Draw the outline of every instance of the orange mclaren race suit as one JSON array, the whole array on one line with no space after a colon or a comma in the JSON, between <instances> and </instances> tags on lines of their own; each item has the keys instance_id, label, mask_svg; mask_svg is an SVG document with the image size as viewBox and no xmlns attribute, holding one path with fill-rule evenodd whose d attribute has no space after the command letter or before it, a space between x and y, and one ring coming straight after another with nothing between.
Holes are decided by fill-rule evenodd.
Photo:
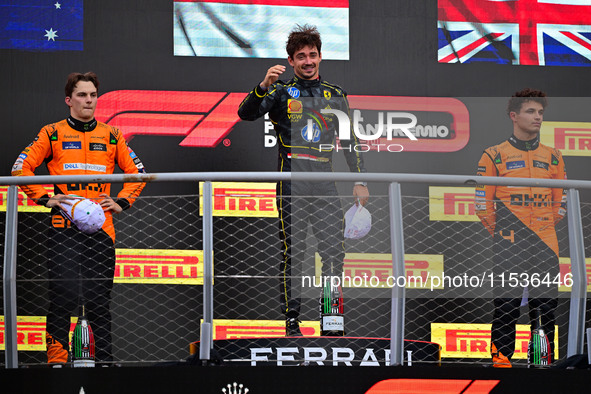
<instances>
[{"instance_id":1,"label":"orange mclaren race suit","mask_svg":"<svg viewBox=\"0 0 591 394\"><path fill-rule=\"evenodd\" d=\"M277 203L280 219L281 263L280 301L282 312L289 318L298 318L300 310L300 297L292 287L292 273L301 273L306 247L305 236L309 222L318 241L318 252L322 260L322 275L340 275L344 261L343 212L335 183L330 181L316 182L297 180L297 173L302 174L309 172L332 172L332 157L335 147L336 117L320 113L321 109L330 108L350 114L345 92L339 87L320 79L304 80L295 76L286 82L280 80L273 84L265 91L258 85L248 94L239 107L238 114L242 120L256 120L268 112L276 133L279 149L277 170L292 173L292 182L279 182L277 186ZM359 141L353 133L351 139L340 141L350 172L365 172L362 155L356 148Z\"/></svg>"},{"instance_id":2,"label":"orange mclaren race suit","mask_svg":"<svg viewBox=\"0 0 591 394\"><path fill-rule=\"evenodd\" d=\"M475 204L476 214L493 237L494 313L491 337L491 351L493 358L498 351L510 360L515 348L515 325L519 316L519 309L524 292L529 295L530 316L534 316L536 307L542 311L542 326L550 341L553 350L554 329L557 288L555 281L559 273L558 254L558 244L555 225L566 214L566 197L563 190L558 188L479 185L476 189ZM540 144L539 137L529 141L520 141L513 135L506 141L485 150L478 164L478 175L483 176L554 179L566 179L565 165L559 150ZM518 276L520 285L512 288L508 279L512 272ZM536 277L543 283L531 280ZM529 279L529 285L524 280Z\"/></svg>"},{"instance_id":3,"label":"orange mclaren race suit","mask_svg":"<svg viewBox=\"0 0 591 394\"><path fill-rule=\"evenodd\" d=\"M49 362L65 362L67 358L68 335L71 315L77 313L76 309L81 303L85 304L86 313L95 335L97 361L112 361L111 338L111 315L109 307L115 267L115 233L111 211L105 212L106 220L101 230L90 235L81 232L70 222L60 214L60 208L54 207L51 212L51 227L48 239L48 266L50 305L47 317L47 341ZM44 126L33 142L22 151L12 168L12 176L32 176L37 167L45 163L50 175L112 174L116 163L126 174L144 173L143 164L127 144L118 129L96 121L84 122L69 117L65 120ZM110 183L70 183L54 185L54 194L75 195L99 201L103 199L99 194L110 194ZM125 183L116 201L124 210L129 208L142 191L145 183ZM28 197L44 206L50 199L42 185L26 185L21 187Z\"/></svg>"}]
</instances>

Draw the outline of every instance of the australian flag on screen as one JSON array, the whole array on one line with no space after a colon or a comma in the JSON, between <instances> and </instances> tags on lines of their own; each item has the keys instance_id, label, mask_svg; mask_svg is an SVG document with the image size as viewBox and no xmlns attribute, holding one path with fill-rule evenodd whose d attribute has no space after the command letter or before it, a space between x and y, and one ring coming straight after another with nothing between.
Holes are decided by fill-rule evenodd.
<instances>
[{"instance_id":1,"label":"australian flag on screen","mask_svg":"<svg viewBox=\"0 0 591 394\"><path fill-rule=\"evenodd\" d=\"M591 0L438 0L438 63L458 63L490 62L504 64L550 66L591 66Z\"/></svg>"},{"instance_id":2,"label":"australian flag on screen","mask_svg":"<svg viewBox=\"0 0 591 394\"><path fill-rule=\"evenodd\" d=\"M44 51L83 50L83 0L0 0L0 49L16 49L30 51Z\"/></svg>"}]
</instances>

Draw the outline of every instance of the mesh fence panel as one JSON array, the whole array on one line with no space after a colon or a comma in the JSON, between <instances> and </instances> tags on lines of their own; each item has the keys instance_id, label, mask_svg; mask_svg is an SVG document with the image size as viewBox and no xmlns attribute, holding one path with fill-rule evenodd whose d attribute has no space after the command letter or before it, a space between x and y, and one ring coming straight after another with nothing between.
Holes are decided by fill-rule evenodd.
<instances>
[{"instance_id":1,"label":"mesh fence panel","mask_svg":"<svg viewBox=\"0 0 591 394\"><path fill-rule=\"evenodd\" d=\"M111 304L114 360L123 364L136 365L182 360L189 356L189 344L198 340L203 306L202 269L202 217L199 212L199 195L140 197L131 210L115 217L117 261ZM490 324L493 312L493 290L488 280L493 264L492 239L481 223L470 218L469 203L464 216L457 218L438 219L433 207L442 202L432 198L405 196L403 200L406 278L405 339L438 342L443 346L442 363L489 363ZM214 210L214 339L227 339L257 336L284 336L285 319L280 309L281 245L279 241L280 222L278 217L228 216ZM391 286L398 278L391 278L392 266L388 196L372 196L367 206L372 216L372 231L363 239L347 239L344 244L346 253L341 278L352 278L343 285L346 336L384 338L390 337ZM46 363L44 334L45 320L49 306L48 259L48 235L51 228L47 213L19 212L18 221L17 301L19 321L19 363L27 366ZM305 226L304 258L294 265L293 279L300 288L302 299L301 315L303 335L319 335L319 303L320 289L313 280L321 274L321 256L316 254L320 229ZM555 317L558 330L558 354L562 358L566 355L569 303L569 293L561 291ZM450 277L485 278L485 283L477 286L465 281L441 285L427 281L424 286L414 285L408 278L415 276L424 280L443 275ZM568 237L565 218L557 227L561 258L568 255ZM352 204L352 197L324 197L326 201L346 211ZM590 230L591 204L581 204L585 234ZM521 307L518 324L528 324L527 307ZM528 332L518 327L518 346L522 346ZM526 362L519 347L514 359L518 364ZM261 205L246 206L244 212L260 210ZM4 233L4 214L1 226Z\"/></svg>"},{"instance_id":2,"label":"mesh fence panel","mask_svg":"<svg viewBox=\"0 0 591 394\"><path fill-rule=\"evenodd\" d=\"M517 268L510 270L502 279L494 268L493 255L499 252L493 251L493 238L474 214L470 205L457 200L458 191L454 196L449 196L448 214L440 216L435 208L438 204L445 211L446 199L442 198L405 197L403 205L404 214L405 250L406 255L414 253L439 255L443 257L442 271L432 273L444 277L443 286L432 290L407 290L405 338L436 341L442 345L442 363L490 363L490 326L493 319L493 298L504 292L517 291L520 299L523 291L520 285L515 286L516 281L509 281L510 271L520 275L525 273L529 279L537 272L541 279L545 273L537 270L536 256L530 254L531 250L542 249L542 244L531 245L519 258L532 264L529 271ZM529 328L521 325L529 325L528 306L521 306L518 311L516 350L512 362L526 364ZM569 302L570 293L561 292L555 315L558 328L558 355L562 357L566 354ZM560 256L568 256L568 241L567 220L563 219L556 227L560 249ZM524 283L525 276L519 276L519 283ZM465 207L465 212L458 213L460 207ZM556 277L551 275L550 280L554 281ZM539 282L531 284L540 287Z\"/></svg>"}]
</instances>

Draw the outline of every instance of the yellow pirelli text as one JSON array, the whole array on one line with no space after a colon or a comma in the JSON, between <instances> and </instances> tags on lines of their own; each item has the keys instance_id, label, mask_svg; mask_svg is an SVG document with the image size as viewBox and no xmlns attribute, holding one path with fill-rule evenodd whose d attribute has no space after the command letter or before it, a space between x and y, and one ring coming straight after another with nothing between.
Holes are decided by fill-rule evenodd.
<instances>
[{"instance_id":1,"label":"yellow pirelli text","mask_svg":"<svg viewBox=\"0 0 591 394\"><path fill-rule=\"evenodd\" d=\"M559 292L570 292L574 283L571 270L571 261L569 257L559 257L559 265L560 279L558 288ZM585 261L586 270L586 274L587 292L591 292L591 258L586 258Z\"/></svg>"},{"instance_id":2,"label":"yellow pirelli text","mask_svg":"<svg viewBox=\"0 0 591 394\"><path fill-rule=\"evenodd\" d=\"M560 150L563 156L591 156L591 123L587 122L543 122L540 132L540 141L544 144Z\"/></svg>"},{"instance_id":3,"label":"yellow pirelli text","mask_svg":"<svg viewBox=\"0 0 591 394\"><path fill-rule=\"evenodd\" d=\"M114 283L149 284L168 284L199 285L203 285L203 251L199 250L179 250L157 249L116 249L116 262Z\"/></svg>"},{"instance_id":4,"label":"yellow pirelli text","mask_svg":"<svg viewBox=\"0 0 591 394\"><path fill-rule=\"evenodd\" d=\"M392 254L366 253L346 253L342 272L339 283L343 287L366 288L391 288L395 286L404 287L408 289L444 289L441 281L435 287L430 278L442 276L443 272L444 259L443 255L425 254L405 254L405 276L399 277L392 276ZM321 273L323 268L320 255L316 252L315 267L315 278L310 282L312 286L322 287Z\"/></svg>"},{"instance_id":5,"label":"yellow pirelli text","mask_svg":"<svg viewBox=\"0 0 591 394\"><path fill-rule=\"evenodd\" d=\"M491 324L444 323L431 323L431 341L442 345L441 358L490 358ZM514 359L527 359L527 350L531 334L530 325L516 324L516 343L515 352L513 356ZM555 327L555 357L558 358L558 326Z\"/></svg>"},{"instance_id":6,"label":"yellow pirelli text","mask_svg":"<svg viewBox=\"0 0 591 394\"><path fill-rule=\"evenodd\" d=\"M18 187L18 212L49 212L50 209L36 203L31 199L27 197L25 193ZM6 212L7 204L7 200L8 186L0 186L0 211ZM54 190L53 185L42 185L47 192L48 195L52 195Z\"/></svg>"},{"instance_id":7,"label":"yellow pirelli text","mask_svg":"<svg viewBox=\"0 0 591 394\"><path fill-rule=\"evenodd\" d=\"M480 221L475 213L475 187L429 187L429 217L431 221Z\"/></svg>"},{"instance_id":8,"label":"yellow pirelli text","mask_svg":"<svg viewBox=\"0 0 591 394\"><path fill-rule=\"evenodd\" d=\"M237 182L212 182L213 196L213 216L240 217L278 217L278 212L276 202L276 183ZM200 192L200 203L199 212L202 217L203 213L203 181L199 183Z\"/></svg>"},{"instance_id":9,"label":"yellow pirelli text","mask_svg":"<svg viewBox=\"0 0 591 394\"><path fill-rule=\"evenodd\" d=\"M46 331L46 316L17 316L17 351L45 351L46 349L45 335ZM5 329L4 316L0 316L0 351L5 351ZM77 321L77 317L70 317L70 327L69 336L71 338L75 325Z\"/></svg>"},{"instance_id":10,"label":"yellow pirelli text","mask_svg":"<svg viewBox=\"0 0 591 394\"><path fill-rule=\"evenodd\" d=\"M252 338L281 337L285 336L285 320L242 320L220 319L213 319L213 339L229 339ZM320 336L320 325L319 321L302 321L300 324L300 330L304 336Z\"/></svg>"}]
</instances>

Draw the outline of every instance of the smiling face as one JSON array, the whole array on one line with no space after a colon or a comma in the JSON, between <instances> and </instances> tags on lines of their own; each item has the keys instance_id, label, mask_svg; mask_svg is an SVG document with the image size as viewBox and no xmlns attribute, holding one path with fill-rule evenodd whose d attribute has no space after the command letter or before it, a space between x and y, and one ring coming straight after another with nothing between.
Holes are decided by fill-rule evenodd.
<instances>
[{"instance_id":1,"label":"smiling face","mask_svg":"<svg viewBox=\"0 0 591 394\"><path fill-rule=\"evenodd\" d=\"M93 83L89 81L79 81L74 88L71 95L66 97L65 100L66 104L70 107L70 115L74 118L83 122L87 122L93 119L97 103L97 89Z\"/></svg>"},{"instance_id":2,"label":"smiling face","mask_svg":"<svg viewBox=\"0 0 591 394\"><path fill-rule=\"evenodd\" d=\"M319 65L321 61L321 54L315 46L305 46L294 53L293 57L289 56L288 59L289 63L294 69L294 73L298 78L309 80L318 78L319 72Z\"/></svg>"},{"instance_id":3,"label":"smiling face","mask_svg":"<svg viewBox=\"0 0 591 394\"><path fill-rule=\"evenodd\" d=\"M543 120L544 108L541 104L535 101L525 101L518 112L510 112L510 118L512 119L514 126L514 133L517 138L521 140L529 140L534 138L539 134Z\"/></svg>"}]
</instances>

